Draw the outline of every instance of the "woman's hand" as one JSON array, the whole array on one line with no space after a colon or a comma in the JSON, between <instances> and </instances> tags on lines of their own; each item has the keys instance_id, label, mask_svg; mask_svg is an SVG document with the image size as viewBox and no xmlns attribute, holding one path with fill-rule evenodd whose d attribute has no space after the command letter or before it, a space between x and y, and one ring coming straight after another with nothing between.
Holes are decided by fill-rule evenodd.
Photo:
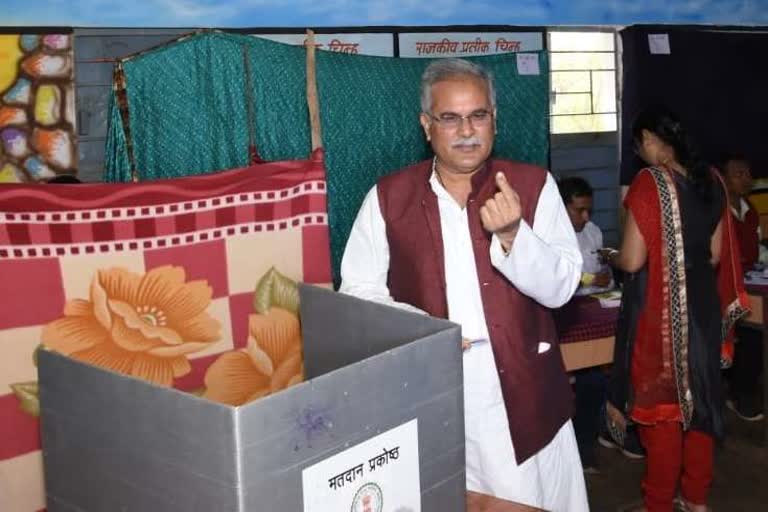
<instances>
[{"instance_id":1,"label":"woman's hand","mask_svg":"<svg viewBox=\"0 0 768 512\"><path fill-rule=\"evenodd\" d=\"M610 264L612 260L618 253L617 249L611 248L602 248L597 250L598 258L601 264Z\"/></svg>"},{"instance_id":2,"label":"woman's hand","mask_svg":"<svg viewBox=\"0 0 768 512\"><path fill-rule=\"evenodd\" d=\"M622 432L626 434L627 422L626 418L620 410L613 406L610 402L606 402L606 411L612 426L613 426Z\"/></svg>"}]
</instances>

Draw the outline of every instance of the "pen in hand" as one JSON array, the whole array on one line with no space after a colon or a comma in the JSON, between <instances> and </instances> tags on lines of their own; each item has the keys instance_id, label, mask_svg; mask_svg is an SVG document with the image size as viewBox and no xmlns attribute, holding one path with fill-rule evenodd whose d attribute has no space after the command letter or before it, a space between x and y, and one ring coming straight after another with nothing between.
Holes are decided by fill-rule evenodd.
<instances>
[{"instance_id":1,"label":"pen in hand","mask_svg":"<svg viewBox=\"0 0 768 512\"><path fill-rule=\"evenodd\" d=\"M481 338L471 339L462 338L462 349L465 351L471 349L475 345L487 342L489 342L488 338Z\"/></svg>"}]
</instances>

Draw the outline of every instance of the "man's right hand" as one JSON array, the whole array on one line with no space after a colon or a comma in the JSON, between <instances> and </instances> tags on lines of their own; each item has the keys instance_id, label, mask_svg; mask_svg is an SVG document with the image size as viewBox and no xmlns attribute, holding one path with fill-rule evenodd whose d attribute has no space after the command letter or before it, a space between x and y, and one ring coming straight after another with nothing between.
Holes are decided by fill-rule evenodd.
<instances>
[{"instance_id":1,"label":"man's right hand","mask_svg":"<svg viewBox=\"0 0 768 512\"><path fill-rule=\"evenodd\" d=\"M511 186L502 172L498 172L494 177L499 191L493 197L489 198L479 211L482 223L485 230L496 235L505 252L509 252L516 235L522 216L522 209L519 195Z\"/></svg>"}]
</instances>

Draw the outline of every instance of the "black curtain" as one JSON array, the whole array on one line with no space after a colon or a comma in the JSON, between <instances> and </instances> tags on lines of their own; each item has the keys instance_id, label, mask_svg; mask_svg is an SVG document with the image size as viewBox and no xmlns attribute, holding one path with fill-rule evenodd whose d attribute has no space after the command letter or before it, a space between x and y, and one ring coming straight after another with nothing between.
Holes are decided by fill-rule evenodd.
<instances>
[{"instance_id":1,"label":"black curtain","mask_svg":"<svg viewBox=\"0 0 768 512\"><path fill-rule=\"evenodd\" d=\"M626 28L620 32L623 48L622 143L621 184L627 186L643 164L632 152L631 130L633 119L642 108L653 103L661 103L678 114L707 159L713 162L724 153L738 152L750 159L755 177L768 177L768 56L768 28L697 27L637 25ZM671 54L650 54L648 34L668 34Z\"/></svg>"}]
</instances>

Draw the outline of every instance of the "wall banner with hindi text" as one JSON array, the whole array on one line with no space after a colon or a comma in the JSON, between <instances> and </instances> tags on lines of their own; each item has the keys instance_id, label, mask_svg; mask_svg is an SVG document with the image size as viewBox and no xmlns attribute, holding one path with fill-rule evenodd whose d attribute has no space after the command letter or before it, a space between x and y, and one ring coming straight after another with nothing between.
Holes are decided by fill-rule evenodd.
<instances>
[{"instance_id":1,"label":"wall banner with hindi text","mask_svg":"<svg viewBox=\"0 0 768 512\"><path fill-rule=\"evenodd\" d=\"M399 34L400 57L438 58L449 57L467 57L515 52L530 52L543 50L543 34L539 32L455 32L449 33L431 32L423 33L403 33Z\"/></svg>"},{"instance_id":2,"label":"wall banner with hindi text","mask_svg":"<svg viewBox=\"0 0 768 512\"><path fill-rule=\"evenodd\" d=\"M351 54L390 57L394 56L393 34L389 33L339 33L337 34L315 34L316 47L321 50ZM303 45L307 34L258 34L256 36L287 44Z\"/></svg>"}]
</instances>

